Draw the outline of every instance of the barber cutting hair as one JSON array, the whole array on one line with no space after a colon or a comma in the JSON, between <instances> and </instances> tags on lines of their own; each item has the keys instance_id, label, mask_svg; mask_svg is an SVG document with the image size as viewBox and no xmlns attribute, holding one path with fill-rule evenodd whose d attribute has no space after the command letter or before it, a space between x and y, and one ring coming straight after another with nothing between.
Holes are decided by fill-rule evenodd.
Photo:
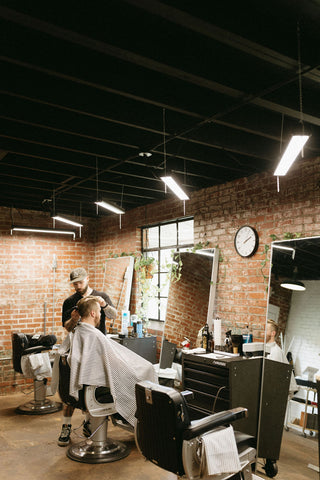
<instances>
[{"instance_id":1,"label":"barber cutting hair","mask_svg":"<svg viewBox=\"0 0 320 480\"><path fill-rule=\"evenodd\" d=\"M80 320L80 315L77 308L77 303L83 298L90 296L94 296L100 306L100 317L98 325L96 327L104 334L106 334L106 318L114 320L116 318L117 312L112 303L111 299L106 293L97 291L89 286L89 276L84 268L76 268L70 272L70 282L73 286L75 290L74 294L70 296L64 301L62 309L62 323L68 332L72 332ZM70 443L71 423L71 419L74 409L74 407L63 404L63 420L61 433L58 440L58 446L66 446ZM90 436L90 425L87 419L84 421L83 432L86 436Z\"/></svg>"},{"instance_id":2,"label":"barber cutting hair","mask_svg":"<svg viewBox=\"0 0 320 480\"><path fill-rule=\"evenodd\" d=\"M101 309L95 297L90 296L82 299L77 304L81 317L81 321L70 338L70 346L67 360L70 368L69 394L78 401L80 391L87 385L108 387L112 396L116 411L120 418L133 426L135 422L136 403L135 398L135 385L140 382L146 380L153 382L157 382L157 375L151 363L133 351L102 334L96 326L100 321L100 315Z\"/></svg>"}]
</instances>

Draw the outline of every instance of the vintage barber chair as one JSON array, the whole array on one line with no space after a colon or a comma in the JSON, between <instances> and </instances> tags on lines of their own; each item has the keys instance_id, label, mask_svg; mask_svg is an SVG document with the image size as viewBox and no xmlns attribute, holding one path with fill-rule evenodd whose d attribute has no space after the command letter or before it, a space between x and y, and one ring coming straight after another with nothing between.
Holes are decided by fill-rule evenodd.
<instances>
[{"instance_id":1,"label":"vintage barber chair","mask_svg":"<svg viewBox=\"0 0 320 480\"><path fill-rule=\"evenodd\" d=\"M47 378L43 377L42 373L45 372L51 376L51 365L49 359L47 350L51 350L57 340L54 335L41 336L37 334L31 335L19 332L12 332L12 351L13 365L15 372L23 374L27 378L33 378L34 382L34 399L26 404L21 405L16 409L17 413L35 415L53 413L62 409L62 403L56 402L46 398L47 392ZM47 362L47 369L39 367L37 375L37 370L32 370L30 360L30 356L45 352L47 357L43 356L43 363Z\"/></svg>"},{"instance_id":2,"label":"vintage barber chair","mask_svg":"<svg viewBox=\"0 0 320 480\"><path fill-rule=\"evenodd\" d=\"M86 386L79 393L79 400L77 400L69 394L70 373L70 368L67 361L67 355L60 356L59 369L59 392L61 399L64 403L90 413L91 436L84 441L70 446L67 451L67 456L71 459L79 462L88 463L104 463L116 461L126 457L130 452L130 448L123 443L107 437L108 423L109 417L113 417L112 420L114 424L133 432L133 428L128 424L121 420L117 414L111 393L107 387L95 386Z\"/></svg>"},{"instance_id":3,"label":"vintage barber chair","mask_svg":"<svg viewBox=\"0 0 320 480\"><path fill-rule=\"evenodd\" d=\"M189 479L204 479L208 476L205 456L201 446L205 440L205 436L223 429L232 422L247 415L247 410L243 408L238 408L214 414L199 420L190 421L185 396L192 392L184 392L180 393L171 388L145 381L136 385L137 421L135 432L137 446L144 457L162 468L180 476L184 475ZM218 480L233 479L242 479L247 480L252 479L252 472L251 465L255 462L256 452L254 445L255 438L235 431L236 448L234 453L240 458L240 470L229 473L224 473L210 477Z\"/></svg>"}]
</instances>

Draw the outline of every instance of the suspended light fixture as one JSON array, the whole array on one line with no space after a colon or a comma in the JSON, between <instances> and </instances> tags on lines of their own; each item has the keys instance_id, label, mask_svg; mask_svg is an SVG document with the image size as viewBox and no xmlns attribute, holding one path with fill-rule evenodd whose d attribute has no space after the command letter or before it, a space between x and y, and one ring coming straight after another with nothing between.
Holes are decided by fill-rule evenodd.
<instances>
[{"instance_id":1,"label":"suspended light fixture","mask_svg":"<svg viewBox=\"0 0 320 480\"><path fill-rule=\"evenodd\" d=\"M280 245L273 245L273 248L292 252L292 260L294 260L295 256L295 249L291 247L288 247Z\"/></svg>"},{"instance_id":2,"label":"suspended light fixture","mask_svg":"<svg viewBox=\"0 0 320 480\"><path fill-rule=\"evenodd\" d=\"M108 202L102 201L96 201L95 204L110 211L121 215L125 213L125 210L112 204Z\"/></svg>"},{"instance_id":3,"label":"suspended light fixture","mask_svg":"<svg viewBox=\"0 0 320 480\"><path fill-rule=\"evenodd\" d=\"M189 200L189 198L185 192L183 190L173 178L172 176L163 176L165 177L160 177L161 179L171 190L180 200Z\"/></svg>"},{"instance_id":4,"label":"suspended light fixture","mask_svg":"<svg viewBox=\"0 0 320 480\"><path fill-rule=\"evenodd\" d=\"M75 238L75 233L76 232L67 230L51 228L32 227L20 226L12 226L11 229L11 236L14 231L26 232L41 233L68 235L72 235L74 240Z\"/></svg>"},{"instance_id":5,"label":"suspended light fixture","mask_svg":"<svg viewBox=\"0 0 320 480\"><path fill-rule=\"evenodd\" d=\"M81 229L83 226L83 224L73 221L64 217L58 216L60 215L56 215L52 217L54 221L60 221L61 222L69 224L76 227L79 227L79 236L81 239ZM55 227L55 222L53 223L54 229Z\"/></svg>"},{"instance_id":6,"label":"suspended light fixture","mask_svg":"<svg viewBox=\"0 0 320 480\"><path fill-rule=\"evenodd\" d=\"M275 176L285 176L291 166L294 162L308 140L310 136L306 135L294 135L291 139L277 167L274 173Z\"/></svg>"},{"instance_id":7,"label":"suspended light fixture","mask_svg":"<svg viewBox=\"0 0 320 480\"><path fill-rule=\"evenodd\" d=\"M295 280L286 280L281 283L281 287L291 290L296 291L305 291L306 289L306 288L303 282Z\"/></svg>"},{"instance_id":8,"label":"suspended light fixture","mask_svg":"<svg viewBox=\"0 0 320 480\"><path fill-rule=\"evenodd\" d=\"M60 216L58 215L56 216L51 217L55 220L63 222L77 227L83 227L83 224L81 224Z\"/></svg>"},{"instance_id":9,"label":"suspended light fixture","mask_svg":"<svg viewBox=\"0 0 320 480\"><path fill-rule=\"evenodd\" d=\"M306 135L304 131L303 116L302 88L301 61L300 29L299 23L297 25L297 34L298 56L298 70L299 92L300 114L300 118L301 132L297 135L293 135L278 165L274 173L275 176L277 176L278 190L279 192L279 176L284 176L292 165L298 156L301 151L303 158L303 150L304 146L309 139L309 135Z\"/></svg>"},{"instance_id":10,"label":"suspended light fixture","mask_svg":"<svg viewBox=\"0 0 320 480\"><path fill-rule=\"evenodd\" d=\"M307 289L306 288L303 282L296 280L297 274L298 274L298 270L297 267L295 267L293 273L293 278L291 279L287 279L280 283L281 287L291 290L296 291L304 291Z\"/></svg>"},{"instance_id":11,"label":"suspended light fixture","mask_svg":"<svg viewBox=\"0 0 320 480\"><path fill-rule=\"evenodd\" d=\"M167 168L166 161L167 163L166 152L166 126L165 109L163 109L163 144L164 166L164 176L159 177L165 184L179 199L184 201L184 215L185 213L185 200L189 200L189 197L187 195L172 176L171 175L167 175Z\"/></svg>"}]
</instances>

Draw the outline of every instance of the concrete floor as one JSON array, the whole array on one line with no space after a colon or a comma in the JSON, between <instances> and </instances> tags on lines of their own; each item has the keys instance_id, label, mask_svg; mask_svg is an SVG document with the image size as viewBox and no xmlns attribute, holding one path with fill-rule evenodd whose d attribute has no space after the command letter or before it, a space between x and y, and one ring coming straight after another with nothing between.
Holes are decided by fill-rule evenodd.
<instances>
[{"instance_id":1,"label":"concrete floor","mask_svg":"<svg viewBox=\"0 0 320 480\"><path fill-rule=\"evenodd\" d=\"M119 461L105 464L84 464L69 459L66 455L67 447L57 447L57 439L60 432L62 420L61 412L43 415L22 415L15 412L17 406L31 400L33 395L16 394L0 397L0 475L2 479L19 480L109 480L113 479L140 480L171 480L176 479L175 475L163 470L149 462L146 462L136 448L133 434L113 425L109 421L109 437L122 441L131 446L131 452L128 457ZM84 417L80 410L76 410L73 416L73 427L75 428L81 425ZM73 443L84 440L77 435L82 435L82 428L72 434Z\"/></svg>"},{"instance_id":2,"label":"concrete floor","mask_svg":"<svg viewBox=\"0 0 320 480\"><path fill-rule=\"evenodd\" d=\"M0 466L1 478L15 480L115 480L172 480L178 478L173 474L165 471L145 460L138 451L135 445L133 434L113 425L109 421L109 436L114 439L122 441L131 447L131 452L128 457L119 461L105 464L86 464L73 461L66 456L67 447L57 447L57 439L61 430L62 416L61 412L43 415L22 415L15 412L16 407L33 399L33 395L15 394L0 397ZM317 439L305 439L300 435L294 432L284 432L284 439L278 464L279 472L274 480L319 480L319 474L307 468L308 463L317 463ZM81 425L84 417L81 411L76 410L73 416L73 425L72 442L83 442ZM260 462L258 460L256 473L259 478L267 479L263 472ZM55 396L55 400L59 401L59 397Z\"/></svg>"}]
</instances>

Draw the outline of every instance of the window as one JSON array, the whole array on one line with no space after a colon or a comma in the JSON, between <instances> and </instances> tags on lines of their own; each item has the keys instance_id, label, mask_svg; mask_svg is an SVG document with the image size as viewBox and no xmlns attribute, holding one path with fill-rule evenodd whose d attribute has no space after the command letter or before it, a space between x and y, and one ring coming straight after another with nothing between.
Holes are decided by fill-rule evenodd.
<instances>
[{"instance_id":1,"label":"window","mask_svg":"<svg viewBox=\"0 0 320 480\"><path fill-rule=\"evenodd\" d=\"M169 288L168 275L168 266L172 261L172 252L184 251L194 246L194 222L192 217L186 219L173 221L150 226L146 226L142 228L142 253L147 257L151 256L155 258L158 266L158 270L154 274L152 281L157 293L152 297L148 303L148 319L161 321L165 320L167 301Z\"/></svg>"}]
</instances>

